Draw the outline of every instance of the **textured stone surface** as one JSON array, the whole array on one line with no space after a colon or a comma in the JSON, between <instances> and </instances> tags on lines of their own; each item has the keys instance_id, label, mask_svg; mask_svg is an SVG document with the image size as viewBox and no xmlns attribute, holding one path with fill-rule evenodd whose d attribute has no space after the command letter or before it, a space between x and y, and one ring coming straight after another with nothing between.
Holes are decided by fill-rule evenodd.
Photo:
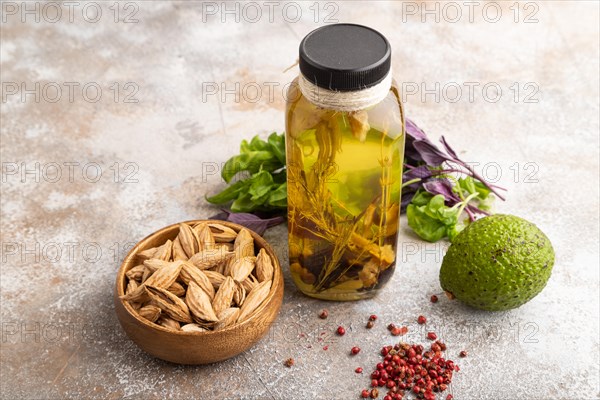
<instances>
[{"instance_id":1,"label":"textured stone surface","mask_svg":"<svg viewBox=\"0 0 600 400\"><path fill-rule=\"evenodd\" d=\"M142 2L119 6L121 20L132 11L138 23L114 23L114 10L104 3L100 20L94 24L82 18L83 4L74 7L73 23L65 7L61 20L53 24L54 10L41 8L40 23L31 15L22 16L22 3L13 3L17 14L3 2L1 32L2 138L1 397L6 398L291 398L355 398L369 378L353 373L358 365L368 371L378 358L377 349L394 341L383 327L390 322L409 324L408 341L424 342L424 332L414 320L423 313L448 346L451 358L463 349L470 351L450 389L457 399L599 398L598 209L599 55L598 2L553 2L521 4L518 23L510 2L502 3L502 17L495 23L485 21L482 6L474 8L474 23L469 23L468 8L461 5L462 21L451 23L456 13L440 4L440 23L430 14L422 24L422 3L344 2L320 4L317 24L311 3L302 3L302 18L296 22L294 4L282 18L283 3L275 7L271 23L266 8L254 24L255 10L240 8L240 22L221 12L221 3L179 2ZM270 335L244 354L217 365L194 367L172 365L147 356L125 337L115 317L112 302L114 276L128 246L158 228L182 220L207 217L216 212L202 198L224 186L213 170L237 150L240 139L283 129L283 84L292 80L298 69L282 72L296 61L298 41L333 11L333 19L368 24L381 30L392 42L395 79L405 84L406 112L435 139L443 133L466 160L499 165L502 174L499 183L508 188L507 201L496 205L499 212L516 214L535 222L553 241L558 259L546 290L521 309L499 313L478 312L443 298L435 305L428 302L429 294L440 292L437 274L446 244L424 244L403 225L397 272L382 294L373 300L353 303L327 303L303 297L295 289L286 270L286 293L280 316ZM454 81L464 90L459 101L452 103L457 85L448 85L445 97L406 95L423 83L431 90L438 81L441 87ZM279 226L265 234L286 265L285 226ZM94 81L102 88L102 98L95 103L82 97L81 87ZM31 89L40 81L40 99L11 93L10 81ZM233 94L211 95L207 81L243 92L238 102ZM501 87L501 99L493 103L494 88L483 98L482 87L493 81ZM381 317L370 332L362 327L371 312ZM523 87L528 81L537 84L536 103L523 102L536 86ZM338 323L350 328L344 338L331 335ZM479 82L471 102L464 82ZM53 103L54 91L52 81L62 87L62 100ZM64 82L77 82L72 103ZM318 320L317 311L327 306L331 319ZM35 170L38 162L41 175L20 175L21 169ZM364 349L355 358L347 355L354 344ZM123 101L137 86L136 104ZM288 356L297 360L293 369L281 365ZM524 18L533 12L538 23L523 23ZM54 162L61 166L62 174L57 180ZM76 163L71 180L67 163ZM254 102L256 84L263 94ZM95 18L94 9L86 9L89 18ZM520 89L515 101L514 81ZM269 100L268 86L276 89ZM103 175L94 183L98 168Z\"/></svg>"}]
</instances>

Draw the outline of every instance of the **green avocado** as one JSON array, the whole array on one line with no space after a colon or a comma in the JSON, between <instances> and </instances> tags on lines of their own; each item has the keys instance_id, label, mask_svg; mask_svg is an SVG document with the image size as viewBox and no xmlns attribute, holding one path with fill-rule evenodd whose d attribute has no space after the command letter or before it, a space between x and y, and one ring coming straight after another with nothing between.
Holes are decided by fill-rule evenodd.
<instances>
[{"instance_id":1,"label":"green avocado","mask_svg":"<svg viewBox=\"0 0 600 400\"><path fill-rule=\"evenodd\" d=\"M440 285L449 295L475 308L492 311L500 311L516 308L526 303L542 291L551 274L555 258L553 247L547 236L534 224L516 216L497 214L473 222L456 237L444 257L440 271Z\"/></svg>"}]
</instances>

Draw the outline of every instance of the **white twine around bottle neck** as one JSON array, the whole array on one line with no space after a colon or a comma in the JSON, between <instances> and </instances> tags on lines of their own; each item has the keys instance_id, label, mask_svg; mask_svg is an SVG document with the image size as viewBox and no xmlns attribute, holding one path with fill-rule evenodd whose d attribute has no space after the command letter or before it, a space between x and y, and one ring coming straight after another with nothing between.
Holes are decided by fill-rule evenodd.
<instances>
[{"instance_id":1,"label":"white twine around bottle neck","mask_svg":"<svg viewBox=\"0 0 600 400\"><path fill-rule=\"evenodd\" d=\"M346 112L362 110L372 106L380 102L388 95L392 82L392 71L390 70L386 77L379 83L371 87L365 89L354 91L339 91L331 90L317 86L311 82L301 73L299 77L299 87L303 95L312 103L322 108Z\"/></svg>"}]
</instances>

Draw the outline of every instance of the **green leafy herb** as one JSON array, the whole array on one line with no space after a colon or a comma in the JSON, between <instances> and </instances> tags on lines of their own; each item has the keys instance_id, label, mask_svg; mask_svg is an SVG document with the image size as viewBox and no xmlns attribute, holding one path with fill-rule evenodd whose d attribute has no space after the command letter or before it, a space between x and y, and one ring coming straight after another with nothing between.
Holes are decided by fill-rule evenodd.
<instances>
[{"instance_id":1,"label":"green leafy herb","mask_svg":"<svg viewBox=\"0 0 600 400\"><path fill-rule=\"evenodd\" d=\"M447 236L452 241L466 226L469 222L469 218L461 219L461 215L466 208L469 207L469 203L480 196L479 192L470 193L466 190L460 193L460 198L465 200L455 202L452 206L449 206L447 197L442 194L433 194L424 190L419 190L415 195L406 210L408 224L418 236L430 242L436 242ZM458 188L458 185L452 189Z\"/></svg>"},{"instance_id":2,"label":"green leafy herb","mask_svg":"<svg viewBox=\"0 0 600 400\"><path fill-rule=\"evenodd\" d=\"M240 179L219 193L205 199L211 203L221 205L231 202L231 212L278 211L286 209L287 205L287 190L285 164L285 135L273 132L265 142L256 135L250 142L243 140L240 146L240 154L229 159L224 165L221 175L225 182L230 183L239 172Z\"/></svg>"}]
</instances>

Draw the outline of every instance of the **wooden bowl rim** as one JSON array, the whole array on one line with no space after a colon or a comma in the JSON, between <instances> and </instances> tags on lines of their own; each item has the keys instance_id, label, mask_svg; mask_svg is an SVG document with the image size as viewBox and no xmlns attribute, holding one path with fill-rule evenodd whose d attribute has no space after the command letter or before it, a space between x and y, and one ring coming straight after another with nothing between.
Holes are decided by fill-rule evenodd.
<instances>
[{"instance_id":1,"label":"wooden bowl rim","mask_svg":"<svg viewBox=\"0 0 600 400\"><path fill-rule=\"evenodd\" d=\"M217 220L188 220L169 225L158 230L148 235L136 243L128 253L121 264L117 272L116 285L116 292L122 305L132 317L148 328L176 335L189 336L202 336L219 335L228 332L240 329L249 323L264 311L275 295L282 280L282 273L279 260L270 244L261 236L252 230L241 225L227 221ZM141 244L172 229L178 228L180 223L195 225L199 223L212 223L224 225L233 229L238 232L242 229L248 230L259 248L265 248L274 263L274 274L271 287L268 295L258 308L254 310L250 317L239 324L235 324L229 327L216 331L195 332L177 331L171 330L151 322L142 317L133 309L129 303L124 301L119 297L124 295L125 270L125 266L133 261L139 251L145 250L140 248Z\"/></svg>"}]
</instances>

